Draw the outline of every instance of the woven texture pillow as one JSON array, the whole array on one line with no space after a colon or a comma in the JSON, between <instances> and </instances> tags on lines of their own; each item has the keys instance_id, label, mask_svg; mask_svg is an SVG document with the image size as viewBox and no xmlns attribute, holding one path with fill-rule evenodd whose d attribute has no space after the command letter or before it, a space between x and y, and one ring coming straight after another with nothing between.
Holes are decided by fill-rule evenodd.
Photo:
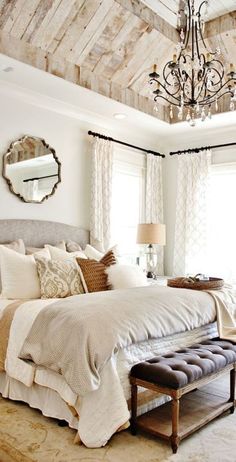
<instances>
[{"instance_id":1,"label":"woven texture pillow","mask_svg":"<svg viewBox=\"0 0 236 462\"><path fill-rule=\"evenodd\" d=\"M84 293L83 285L82 285L79 268L76 262L71 260L64 261L54 260L50 260L42 258L37 258L37 255L35 259L40 282L41 298L45 299L50 298L64 298L70 296L79 294Z\"/></svg>"},{"instance_id":2,"label":"woven texture pillow","mask_svg":"<svg viewBox=\"0 0 236 462\"><path fill-rule=\"evenodd\" d=\"M93 292L104 291L109 289L107 273L106 275L105 271L108 267L116 263L116 258L112 250L110 250L104 255L100 261L97 261L92 259L88 259L76 258L82 272L84 288L86 292Z\"/></svg>"}]
</instances>

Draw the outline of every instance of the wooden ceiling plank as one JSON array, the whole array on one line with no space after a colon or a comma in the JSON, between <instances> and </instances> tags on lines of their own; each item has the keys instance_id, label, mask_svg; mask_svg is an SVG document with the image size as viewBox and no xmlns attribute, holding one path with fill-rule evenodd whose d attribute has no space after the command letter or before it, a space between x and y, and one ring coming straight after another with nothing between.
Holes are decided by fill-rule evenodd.
<instances>
[{"instance_id":1,"label":"wooden ceiling plank","mask_svg":"<svg viewBox=\"0 0 236 462\"><path fill-rule=\"evenodd\" d=\"M84 66L89 68L94 71L98 74L102 74L102 68L103 70L105 65L101 66L101 61L103 62L110 59L113 52L113 44L115 39L120 31L128 20L131 15L128 11L124 10L121 6L116 3L114 5L114 15L107 25L99 38L86 58L83 63ZM95 70L99 64L98 70ZM102 58L106 59L102 61Z\"/></svg>"},{"instance_id":2,"label":"wooden ceiling plank","mask_svg":"<svg viewBox=\"0 0 236 462\"><path fill-rule=\"evenodd\" d=\"M103 0L100 6L80 37L72 51L69 55L69 59L78 64L81 63L92 48L94 44L105 28L113 14L114 0Z\"/></svg>"},{"instance_id":3,"label":"wooden ceiling plank","mask_svg":"<svg viewBox=\"0 0 236 462\"><path fill-rule=\"evenodd\" d=\"M46 16L48 12L52 6L54 0L50 0L46 1L44 0L40 0L39 4L35 12L35 13L26 29L23 34L22 39L26 41L28 41L32 40L34 36L37 32L37 30Z\"/></svg>"},{"instance_id":4,"label":"wooden ceiling plank","mask_svg":"<svg viewBox=\"0 0 236 462\"><path fill-rule=\"evenodd\" d=\"M149 24L152 27L165 36L174 43L178 42L178 34L177 30L161 17L152 10L146 6L139 0L114 0L125 8L129 10L130 12Z\"/></svg>"},{"instance_id":5,"label":"wooden ceiling plank","mask_svg":"<svg viewBox=\"0 0 236 462\"><path fill-rule=\"evenodd\" d=\"M63 37L66 33L66 32L71 26L78 14L81 8L85 3L86 0L76 0L76 1L72 7L70 12L56 34L51 43L47 48L48 51L54 53L56 50Z\"/></svg>"},{"instance_id":6,"label":"wooden ceiling plank","mask_svg":"<svg viewBox=\"0 0 236 462\"><path fill-rule=\"evenodd\" d=\"M118 72L122 70L126 71L129 61L134 55L137 51L139 54L139 46L141 38L150 34L151 29L148 24L141 20L138 20L138 22L136 25L126 37L122 44L120 46L113 54L109 63L105 69L104 72L107 78L109 78L113 80L113 76ZM123 83L121 79L122 85L124 87L124 81Z\"/></svg>"},{"instance_id":7,"label":"wooden ceiling plank","mask_svg":"<svg viewBox=\"0 0 236 462\"><path fill-rule=\"evenodd\" d=\"M35 32L31 37L31 41L32 45L40 47L45 35L48 31L49 25L61 3L64 0L52 0L54 1L50 4L50 8L46 10L46 12L45 16L39 26Z\"/></svg>"},{"instance_id":8,"label":"wooden ceiling plank","mask_svg":"<svg viewBox=\"0 0 236 462\"><path fill-rule=\"evenodd\" d=\"M135 46L131 54L128 52L120 67L114 74L112 77L112 81L118 82L118 81L122 82L122 86L126 86L138 70L142 65L143 61L143 57L147 55L147 50L149 50L149 47L153 47L153 41L156 45L159 36L158 32L154 29L151 30L144 33L141 37L135 44Z\"/></svg>"},{"instance_id":9,"label":"wooden ceiling plank","mask_svg":"<svg viewBox=\"0 0 236 462\"><path fill-rule=\"evenodd\" d=\"M24 6L25 0L17 0L17 1L14 5L13 9L10 11L7 19L5 23L2 27L2 29L5 33L9 33L10 32L12 28L14 23L17 19L21 13L22 10Z\"/></svg>"},{"instance_id":10,"label":"wooden ceiling plank","mask_svg":"<svg viewBox=\"0 0 236 462\"><path fill-rule=\"evenodd\" d=\"M236 11L233 11L210 21L206 23L205 28L205 32L204 34L205 38L210 37L212 37L226 32L235 31L236 27Z\"/></svg>"},{"instance_id":11,"label":"wooden ceiling plank","mask_svg":"<svg viewBox=\"0 0 236 462\"><path fill-rule=\"evenodd\" d=\"M73 49L87 25L96 12L100 4L100 0L85 0L81 6L74 20L66 31L61 40L54 51L55 55L67 56Z\"/></svg>"},{"instance_id":12,"label":"wooden ceiling plank","mask_svg":"<svg viewBox=\"0 0 236 462\"><path fill-rule=\"evenodd\" d=\"M129 12L129 16L114 39L110 42L109 49L101 58L97 64L94 69L95 72L99 74L103 74L104 71L111 61L113 55L126 39L128 35L130 35L133 28L137 26L139 21L141 21L135 16L130 14Z\"/></svg>"},{"instance_id":13,"label":"wooden ceiling plank","mask_svg":"<svg viewBox=\"0 0 236 462\"><path fill-rule=\"evenodd\" d=\"M22 38L23 35L25 31L29 25L36 11L36 10L40 3L40 0L26 0L20 14L14 23L12 27L10 32L12 36L20 38Z\"/></svg>"},{"instance_id":14,"label":"wooden ceiling plank","mask_svg":"<svg viewBox=\"0 0 236 462\"><path fill-rule=\"evenodd\" d=\"M10 14L13 9L14 8L17 1L18 0L12 0L10 3L9 0L3 0L1 1L0 10L0 28L2 29Z\"/></svg>"},{"instance_id":15,"label":"wooden ceiling plank","mask_svg":"<svg viewBox=\"0 0 236 462\"><path fill-rule=\"evenodd\" d=\"M67 19L71 12L75 4L76 0L61 0L60 4L59 4L57 9L56 9L54 14L49 21L46 28L43 33L40 34L40 28L36 35L33 42L36 46L40 46L43 50L48 50L49 47L54 38Z\"/></svg>"}]
</instances>

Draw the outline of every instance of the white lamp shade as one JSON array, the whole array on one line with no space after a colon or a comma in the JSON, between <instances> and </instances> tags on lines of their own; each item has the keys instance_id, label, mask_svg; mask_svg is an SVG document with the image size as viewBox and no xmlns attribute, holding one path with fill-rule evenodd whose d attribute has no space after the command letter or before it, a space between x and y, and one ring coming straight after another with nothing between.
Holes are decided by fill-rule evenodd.
<instances>
[{"instance_id":1,"label":"white lamp shade","mask_svg":"<svg viewBox=\"0 0 236 462\"><path fill-rule=\"evenodd\" d=\"M144 223L146 224L140 224L138 225L137 234L137 243L140 244L154 244L165 245L166 243L166 228L164 224L156 223L158 224L148 224Z\"/></svg>"}]
</instances>

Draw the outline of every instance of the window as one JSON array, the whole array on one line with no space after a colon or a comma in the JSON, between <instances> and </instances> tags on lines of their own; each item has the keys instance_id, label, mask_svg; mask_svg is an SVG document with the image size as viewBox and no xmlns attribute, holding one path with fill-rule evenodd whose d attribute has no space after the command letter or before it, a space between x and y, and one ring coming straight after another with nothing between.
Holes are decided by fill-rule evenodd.
<instances>
[{"instance_id":1,"label":"window","mask_svg":"<svg viewBox=\"0 0 236 462\"><path fill-rule=\"evenodd\" d=\"M118 244L120 254L125 262L134 263L138 254L136 243L137 224L144 220L145 216L145 155L141 154L137 154L124 149L116 149L114 157L112 204L111 226L112 242Z\"/></svg>"},{"instance_id":2,"label":"window","mask_svg":"<svg viewBox=\"0 0 236 462\"><path fill-rule=\"evenodd\" d=\"M221 276L227 281L236 283L236 209L235 205L236 193L236 164L220 164L216 165L212 165L211 170L209 189L208 237L208 274L217 276Z\"/></svg>"}]
</instances>

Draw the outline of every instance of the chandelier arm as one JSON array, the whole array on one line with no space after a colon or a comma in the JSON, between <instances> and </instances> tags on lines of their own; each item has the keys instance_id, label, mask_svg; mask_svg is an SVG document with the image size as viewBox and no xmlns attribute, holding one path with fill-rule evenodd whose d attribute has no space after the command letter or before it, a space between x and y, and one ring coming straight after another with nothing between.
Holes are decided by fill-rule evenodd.
<instances>
[{"instance_id":1,"label":"chandelier arm","mask_svg":"<svg viewBox=\"0 0 236 462\"><path fill-rule=\"evenodd\" d=\"M196 43L197 55L200 62L200 53L198 39L198 32L196 24L195 25L195 37ZM200 29L200 24L199 27Z\"/></svg>"},{"instance_id":2,"label":"chandelier arm","mask_svg":"<svg viewBox=\"0 0 236 462\"><path fill-rule=\"evenodd\" d=\"M217 69L214 68L214 70L213 68L214 72L218 75L219 79L218 81L213 83L213 87L220 84L221 86L222 84L223 78ZM212 92L212 90L208 89L209 92ZM215 91L214 89L213 92Z\"/></svg>"},{"instance_id":3,"label":"chandelier arm","mask_svg":"<svg viewBox=\"0 0 236 462\"><path fill-rule=\"evenodd\" d=\"M205 106L206 104L211 105L215 102L215 99L208 99L210 100L205 100L199 101L199 105L201 106ZM233 93L229 90L225 92L218 97L218 100L222 98L222 97L226 95L231 94L232 97L233 95Z\"/></svg>"},{"instance_id":4,"label":"chandelier arm","mask_svg":"<svg viewBox=\"0 0 236 462\"><path fill-rule=\"evenodd\" d=\"M179 98L175 97L176 92L173 96L170 92L169 92L165 86L160 82L158 82L160 85L170 97L175 99L179 104ZM168 101L167 99L166 101Z\"/></svg>"},{"instance_id":5,"label":"chandelier arm","mask_svg":"<svg viewBox=\"0 0 236 462\"><path fill-rule=\"evenodd\" d=\"M177 107L180 105L174 102L169 101L167 98L161 95L156 95L154 99L155 102L160 98L164 100L169 104L173 105Z\"/></svg>"}]
</instances>

